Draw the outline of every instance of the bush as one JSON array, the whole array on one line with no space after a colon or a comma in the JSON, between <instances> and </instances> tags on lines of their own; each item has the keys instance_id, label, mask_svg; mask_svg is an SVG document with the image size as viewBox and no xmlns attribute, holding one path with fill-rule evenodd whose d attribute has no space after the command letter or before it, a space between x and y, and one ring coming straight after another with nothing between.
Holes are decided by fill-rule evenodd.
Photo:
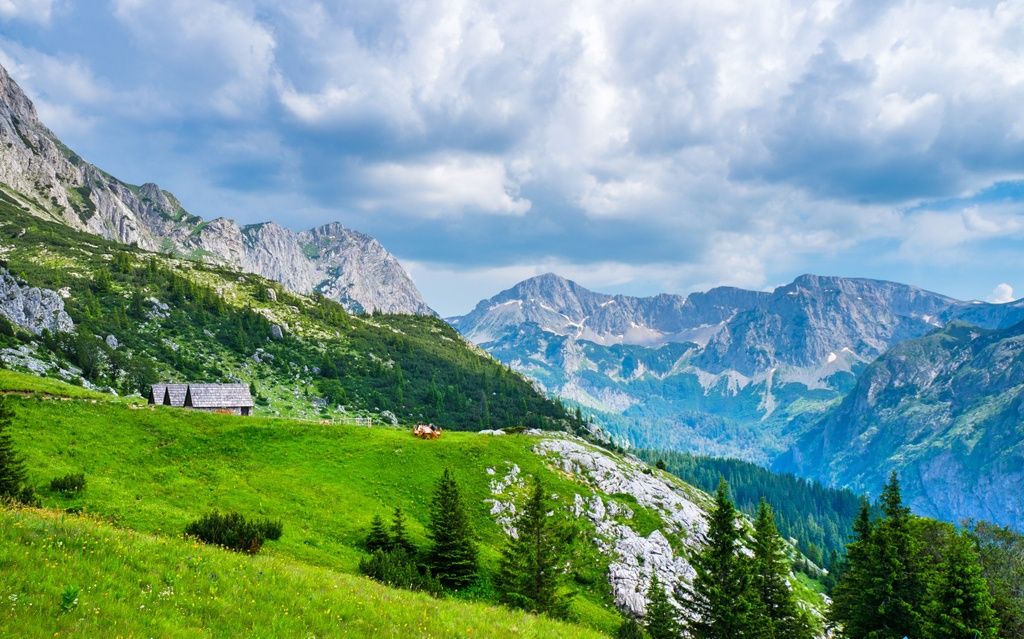
<instances>
[{"instance_id":1,"label":"bush","mask_svg":"<svg viewBox=\"0 0 1024 639\"><path fill-rule=\"evenodd\" d=\"M85 488L86 482L84 473L78 473L76 474L68 474L61 477L54 478L50 483L50 491L68 493L76 493L81 491Z\"/></svg>"},{"instance_id":2,"label":"bush","mask_svg":"<svg viewBox=\"0 0 1024 639\"><path fill-rule=\"evenodd\" d=\"M360 573L375 580L390 586L410 590L421 591L436 595L440 594L442 590L440 582L430 574L429 570L421 570L412 556L400 548L388 551L378 550L373 552L370 557L361 561L359 567Z\"/></svg>"},{"instance_id":3,"label":"bush","mask_svg":"<svg viewBox=\"0 0 1024 639\"><path fill-rule=\"evenodd\" d=\"M223 514L214 511L189 524L185 529L185 534L207 543L250 554L257 554L265 541L279 539L283 531L283 523L266 519L249 521L242 515L234 512Z\"/></svg>"}]
</instances>

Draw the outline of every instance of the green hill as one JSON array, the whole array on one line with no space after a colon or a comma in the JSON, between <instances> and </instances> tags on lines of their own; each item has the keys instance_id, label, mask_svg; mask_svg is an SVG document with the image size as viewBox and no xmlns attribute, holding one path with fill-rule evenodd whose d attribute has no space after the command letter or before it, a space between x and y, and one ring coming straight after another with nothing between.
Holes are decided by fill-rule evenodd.
<instances>
[{"instance_id":1,"label":"green hill","mask_svg":"<svg viewBox=\"0 0 1024 639\"><path fill-rule=\"evenodd\" d=\"M532 637L585 638L602 636L595 631L497 607L452 600L437 600L424 595L386 588L368 579L319 568L277 556L248 557L178 539L123 531L95 519L30 510L0 510L0 563L4 576L0 591L3 601L0 616L5 635L27 639L58 636L183 637L354 637L403 639L417 637Z\"/></svg>"},{"instance_id":2,"label":"green hill","mask_svg":"<svg viewBox=\"0 0 1024 639\"><path fill-rule=\"evenodd\" d=\"M61 292L68 313L75 322L76 332L37 337L0 320L0 349L22 349L16 361L67 379L78 379L125 394L144 392L150 383L163 379L199 382L239 380L251 383L259 396L257 411L265 414L336 419L389 412L402 421L432 421L450 429L473 430L518 424L551 430L582 427L562 406L540 395L529 382L465 342L453 329L438 318L406 315L355 316L323 296L298 296L263 278L175 257L136 250L33 217L8 200L0 200L0 265L31 286ZM116 347L107 343L107 335L116 339Z\"/></svg>"}]
</instances>

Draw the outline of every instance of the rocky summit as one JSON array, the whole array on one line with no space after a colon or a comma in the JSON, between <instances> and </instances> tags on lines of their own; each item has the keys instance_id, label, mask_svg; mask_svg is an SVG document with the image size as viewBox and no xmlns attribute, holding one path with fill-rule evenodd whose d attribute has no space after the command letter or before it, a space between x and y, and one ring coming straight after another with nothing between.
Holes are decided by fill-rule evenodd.
<instances>
[{"instance_id":1,"label":"rocky summit","mask_svg":"<svg viewBox=\"0 0 1024 639\"><path fill-rule=\"evenodd\" d=\"M273 278L298 293L319 292L346 305L350 310L410 314L433 314L403 267L377 240L335 223L297 233L271 222L244 226L222 216L208 221L187 211L173 194L150 182L139 186L122 182L89 163L67 147L40 120L33 104L4 68L0 69L0 196L35 215L113 240L148 250L172 253Z\"/></svg>"}]
</instances>

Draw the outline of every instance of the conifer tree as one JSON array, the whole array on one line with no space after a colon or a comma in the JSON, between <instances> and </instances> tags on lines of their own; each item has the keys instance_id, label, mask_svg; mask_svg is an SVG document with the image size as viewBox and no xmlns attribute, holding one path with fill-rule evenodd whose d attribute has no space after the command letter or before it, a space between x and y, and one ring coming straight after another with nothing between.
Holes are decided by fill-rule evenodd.
<instances>
[{"instance_id":1,"label":"conifer tree","mask_svg":"<svg viewBox=\"0 0 1024 639\"><path fill-rule=\"evenodd\" d=\"M562 583L566 570L569 536L554 515L549 515L552 510L541 480L536 478L529 497L515 521L516 535L510 538L503 552L501 567L496 583L503 603L533 612L542 613L555 617L565 617L568 611L568 596L562 592Z\"/></svg>"},{"instance_id":2,"label":"conifer tree","mask_svg":"<svg viewBox=\"0 0 1024 639\"><path fill-rule=\"evenodd\" d=\"M714 506L707 516L708 529L703 540L703 548L691 559L696 575L685 597L685 607L690 611L688 629L692 639L741 639L756 636L753 630L753 606L755 598L752 587L749 561L739 552L741 544L740 530L737 525L737 512L728 494L728 484L722 479L716 492Z\"/></svg>"},{"instance_id":3,"label":"conifer tree","mask_svg":"<svg viewBox=\"0 0 1024 639\"><path fill-rule=\"evenodd\" d=\"M364 544L366 549L371 553L380 550L386 550L390 548L391 544L391 539L385 527L384 521L378 513L373 518L371 522L371 527Z\"/></svg>"},{"instance_id":4,"label":"conifer tree","mask_svg":"<svg viewBox=\"0 0 1024 639\"><path fill-rule=\"evenodd\" d=\"M6 397L0 396L0 501L7 500L14 500L23 501L30 491L25 486L27 476L23 459L15 451L9 431L15 415Z\"/></svg>"},{"instance_id":5,"label":"conifer tree","mask_svg":"<svg viewBox=\"0 0 1024 639\"><path fill-rule=\"evenodd\" d=\"M664 587L660 584L656 574L653 573L647 593L647 608L644 620L647 633L652 639L679 639L682 629L678 619L677 610L670 602Z\"/></svg>"},{"instance_id":6,"label":"conifer tree","mask_svg":"<svg viewBox=\"0 0 1024 639\"><path fill-rule=\"evenodd\" d=\"M432 573L446 588L459 589L470 585L475 578L477 569L477 552L469 519L466 513L458 485L448 469L445 470L436 488L432 503L429 533L432 543L427 562Z\"/></svg>"},{"instance_id":7,"label":"conifer tree","mask_svg":"<svg viewBox=\"0 0 1024 639\"><path fill-rule=\"evenodd\" d=\"M790 569L784 543L778 532L771 507L762 499L755 519L753 545L753 587L757 598L756 613L758 635L766 639L813 639L814 635L807 615L798 606L793 591L788 582Z\"/></svg>"},{"instance_id":8,"label":"conifer tree","mask_svg":"<svg viewBox=\"0 0 1024 639\"><path fill-rule=\"evenodd\" d=\"M893 472L881 495L880 502L884 516L877 526L874 548L876 553L876 564L871 586L878 599L878 613L874 628L876 637L892 637L896 639L922 636L922 614L927 602L926 584L920 566L917 540L911 528L911 516L909 508L903 506L898 475Z\"/></svg>"},{"instance_id":9,"label":"conifer tree","mask_svg":"<svg viewBox=\"0 0 1024 639\"><path fill-rule=\"evenodd\" d=\"M857 518L854 523L854 538L847 547L847 554L833 593L829 617L831 621L842 628L842 636L851 639L863 639L875 626L875 616L878 606L872 585L872 571L875 552L873 534L874 530L869 503L864 498Z\"/></svg>"},{"instance_id":10,"label":"conifer tree","mask_svg":"<svg viewBox=\"0 0 1024 639\"><path fill-rule=\"evenodd\" d=\"M415 547L409 539L406 529L404 514L400 506L396 506L393 512L390 543L391 549L403 551L410 555L414 555L416 550Z\"/></svg>"},{"instance_id":11,"label":"conifer tree","mask_svg":"<svg viewBox=\"0 0 1024 639\"><path fill-rule=\"evenodd\" d=\"M951 540L941 567L933 599L930 603L928 621L929 636L933 639L995 639L998 635L999 622L992 608L992 600L987 583L983 575L975 543L966 533L955 533Z\"/></svg>"}]
</instances>

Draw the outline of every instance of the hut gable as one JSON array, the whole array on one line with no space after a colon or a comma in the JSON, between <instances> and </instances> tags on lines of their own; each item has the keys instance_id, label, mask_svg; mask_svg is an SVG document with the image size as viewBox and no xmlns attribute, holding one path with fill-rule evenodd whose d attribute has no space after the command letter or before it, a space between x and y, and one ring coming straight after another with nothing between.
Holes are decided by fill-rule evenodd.
<instances>
[{"instance_id":1,"label":"hut gable","mask_svg":"<svg viewBox=\"0 0 1024 639\"><path fill-rule=\"evenodd\" d=\"M188 386L187 384L166 384L164 398L162 402L165 405L177 407L182 407L184 404Z\"/></svg>"},{"instance_id":2,"label":"hut gable","mask_svg":"<svg viewBox=\"0 0 1024 639\"><path fill-rule=\"evenodd\" d=\"M162 382L153 385L148 396L148 403L153 404L160 404L181 407L183 404L187 387L187 384L179 384L167 382Z\"/></svg>"}]
</instances>

